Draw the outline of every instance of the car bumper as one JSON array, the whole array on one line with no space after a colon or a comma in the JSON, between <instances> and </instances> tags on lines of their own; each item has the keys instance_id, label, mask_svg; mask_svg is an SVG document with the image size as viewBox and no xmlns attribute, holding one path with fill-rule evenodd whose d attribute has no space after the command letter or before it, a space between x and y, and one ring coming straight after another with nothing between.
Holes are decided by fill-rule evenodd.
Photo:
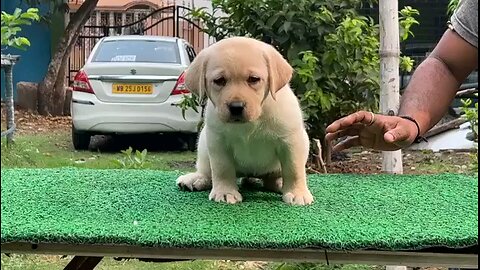
<instances>
[{"instance_id":1,"label":"car bumper","mask_svg":"<svg viewBox=\"0 0 480 270\"><path fill-rule=\"evenodd\" d=\"M160 104L152 103L106 103L99 100L92 94L76 92L72 96L71 111L73 124L76 130L84 132L101 133L123 133L127 134L138 133L155 133L170 132L197 133L198 125L201 119L200 113L197 113L191 109L186 111L184 120L180 108L173 105L181 101L181 96L170 97L166 102Z\"/></svg>"}]
</instances>

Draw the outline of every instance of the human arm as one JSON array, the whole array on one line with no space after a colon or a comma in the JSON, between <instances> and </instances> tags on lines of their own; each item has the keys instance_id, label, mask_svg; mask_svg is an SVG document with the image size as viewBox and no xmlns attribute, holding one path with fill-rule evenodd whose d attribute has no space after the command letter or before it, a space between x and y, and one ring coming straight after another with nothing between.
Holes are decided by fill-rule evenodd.
<instances>
[{"instance_id":1,"label":"human arm","mask_svg":"<svg viewBox=\"0 0 480 270\"><path fill-rule=\"evenodd\" d=\"M414 73L411 80L402 97L398 115L407 115L415 119L420 127L420 135L424 134L442 118L455 96L457 91L462 83L467 77L478 65L478 49L467 42L454 31L449 29L445 33L440 41L433 51L425 61L421 63Z\"/></svg>"},{"instance_id":2,"label":"human arm","mask_svg":"<svg viewBox=\"0 0 480 270\"><path fill-rule=\"evenodd\" d=\"M333 150L338 151L355 146L363 146L375 149L388 151L401 149L411 144L417 136L425 133L441 119L455 95L460 85L464 80L478 65L478 56L477 41L471 39L471 35L466 35L464 31L454 31L449 28L445 33L431 54L416 70L402 98L399 110L399 115L406 115L415 119L419 126L420 132L412 121L395 116L375 115L372 123L372 115L367 112L357 112L336 121L327 127L326 140L330 141L345 136L352 136L335 146ZM477 5L476 0L468 3ZM461 25L457 21L456 25ZM476 19L478 23L478 14ZM460 32L464 37L460 36Z\"/></svg>"}]
</instances>

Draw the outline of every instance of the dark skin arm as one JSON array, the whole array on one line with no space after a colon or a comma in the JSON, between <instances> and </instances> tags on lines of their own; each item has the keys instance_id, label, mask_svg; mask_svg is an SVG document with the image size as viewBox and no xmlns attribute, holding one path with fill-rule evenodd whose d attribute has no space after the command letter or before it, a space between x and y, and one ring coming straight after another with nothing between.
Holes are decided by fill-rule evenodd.
<instances>
[{"instance_id":1,"label":"dark skin arm","mask_svg":"<svg viewBox=\"0 0 480 270\"><path fill-rule=\"evenodd\" d=\"M466 78L478 65L478 49L467 42L452 30L447 30L429 57L416 69L402 98L398 114L413 117L418 123L420 127L420 134L417 134L417 128L413 122L396 116L375 115L372 123L372 113L362 111L352 114L336 121L327 127L326 139L330 141L345 136L352 136L335 146L333 150L338 151L355 146L360 146L387 151L397 150L412 144L417 135L423 135L442 118L454 98L459 87Z\"/></svg>"},{"instance_id":2,"label":"dark skin arm","mask_svg":"<svg viewBox=\"0 0 480 270\"><path fill-rule=\"evenodd\" d=\"M399 115L409 115L418 121L422 135L442 119L455 96L458 89L462 83L467 77L478 65L478 49L468 43L452 30L447 30L442 38L432 53L417 69L403 96L399 111Z\"/></svg>"}]
</instances>

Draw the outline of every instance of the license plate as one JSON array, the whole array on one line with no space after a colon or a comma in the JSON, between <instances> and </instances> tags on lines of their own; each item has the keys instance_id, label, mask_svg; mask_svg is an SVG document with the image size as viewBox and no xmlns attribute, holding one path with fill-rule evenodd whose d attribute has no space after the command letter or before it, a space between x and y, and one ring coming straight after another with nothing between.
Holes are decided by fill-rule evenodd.
<instances>
[{"instance_id":1,"label":"license plate","mask_svg":"<svg viewBox=\"0 0 480 270\"><path fill-rule=\"evenodd\" d=\"M113 84L112 87L112 93L115 94L152 94L153 92L153 85L151 84Z\"/></svg>"}]
</instances>

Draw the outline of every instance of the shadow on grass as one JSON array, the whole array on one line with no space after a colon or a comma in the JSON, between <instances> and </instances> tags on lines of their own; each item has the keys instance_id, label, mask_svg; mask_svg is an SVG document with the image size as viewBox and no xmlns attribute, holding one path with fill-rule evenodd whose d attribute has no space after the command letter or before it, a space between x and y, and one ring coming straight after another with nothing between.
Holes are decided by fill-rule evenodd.
<instances>
[{"instance_id":1,"label":"shadow on grass","mask_svg":"<svg viewBox=\"0 0 480 270\"><path fill-rule=\"evenodd\" d=\"M116 153L127 148L132 147L132 149L139 150L147 149L148 152L179 152L188 151L186 143L180 136L167 134L140 134L136 135L116 135L112 136L106 135L101 135L93 136L91 140L90 149L92 151L108 153Z\"/></svg>"}]
</instances>

